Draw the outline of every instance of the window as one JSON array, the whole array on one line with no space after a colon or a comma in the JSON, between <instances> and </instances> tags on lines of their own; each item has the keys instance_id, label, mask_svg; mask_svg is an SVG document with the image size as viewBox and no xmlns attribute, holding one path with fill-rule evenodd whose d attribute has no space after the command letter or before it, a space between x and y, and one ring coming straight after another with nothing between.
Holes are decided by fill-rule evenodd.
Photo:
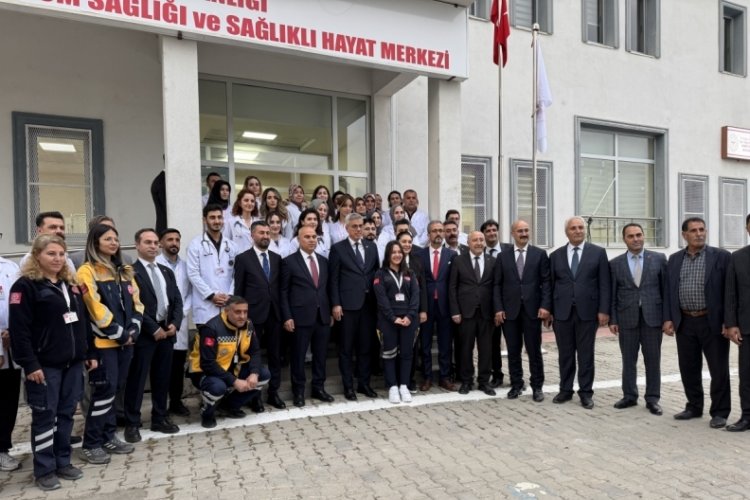
<instances>
[{"instance_id":1,"label":"window","mask_svg":"<svg viewBox=\"0 0 750 500\"><path fill-rule=\"evenodd\" d=\"M368 191L369 157L369 103L365 98L327 93L312 93L308 90L261 86L227 80L200 78L199 83L202 169L204 173L212 170L228 173L228 177L239 189L247 175L259 176L264 187L276 187L285 197L290 183L301 184L308 195L320 184L328 186L331 192L341 189L355 196L362 196Z\"/></svg>"},{"instance_id":2,"label":"window","mask_svg":"<svg viewBox=\"0 0 750 500\"><path fill-rule=\"evenodd\" d=\"M746 65L745 61L746 43L746 8L726 2L721 2L720 29L720 71L742 76L746 76Z\"/></svg>"},{"instance_id":3,"label":"window","mask_svg":"<svg viewBox=\"0 0 750 500\"><path fill-rule=\"evenodd\" d=\"M747 236L745 224L745 219L747 212L747 188L745 179L740 179L720 178L720 247L740 248L745 245L747 240Z\"/></svg>"},{"instance_id":4,"label":"window","mask_svg":"<svg viewBox=\"0 0 750 500\"><path fill-rule=\"evenodd\" d=\"M13 112L14 185L20 187L15 196L16 243L30 243L36 235L35 217L40 213L47 211L59 211L64 215L66 224L66 238L69 244L84 245L86 238L88 221L95 213L105 213L104 198L103 127L101 120L42 115Z\"/></svg>"},{"instance_id":5,"label":"window","mask_svg":"<svg viewBox=\"0 0 750 500\"><path fill-rule=\"evenodd\" d=\"M546 33L553 33L552 16L552 0L511 0L510 5L510 21L513 26L523 28L531 29L534 23L540 24L540 31Z\"/></svg>"},{"instance_id":6,"label":"window","mask_svg":"<svg viewBox=\"0 0 750 500\"><path fill-rule=\"evenodd\" d=\"M475 0L470 4L468 12L469 16L471 16L487 20L491 19L490 18L490 14L491 0Z\"/></svg>"},{"instance_id":7,"label":"window","mask_svg":"<svg viewBox=\"0 0 750 500\"><path fill-rule=\"evenodd\" d=\"M626 48L628 51L658 57L660 56L660 0L628 0L627 4L626 19L627 29Z\"/></svg>"},{"instance_id":8,"label":"window","mask_svg":"<svg viewBox=\"0 0 750 500\"><path fill-rule=\"evenodd\" d=\"M484 221L489 218L490 208L487 201L491 199L490 191L491 181L490 177L491 159L484 157L462 156L461 175L461 226L460 231L468 233L478 229Z\"/></svg>"},{"instance_id":9,"label":"window","mask_svg":"<svg viewBox=\"0 0 750 500\"><path fill-rule=\"evenodd\" d=\"M552 200L552 162L537 162L537 213L536 228L532 228L535 246L550 247L552 231L550 216L553 211L551 206ZM512 221L522 219L532 227L532 185L533 174L531 161L511 159L511 181L512 203L511 217Z\"/></svg>"},{"instance_id":10,"label":"window","mask_svg":"<svg viewBox=\"0 0 750 500\"><path fill-rule=\"evenodd\" d=\"M693 217L699 217L704 220L708 220L708 176L680 174L678 179L679 185L679 218L678 225L681 226L682 222L688 218Z\"/></svg>"},{"instance_id":11,"label":"window","mask_svg":"<svg viewBox=\"0 0 750 500\"><path fill-rule=\"evenodd\" d=\"M615 48L619 47L618 24L618 4L617 0L583 0L583 41L586 42L599 44Z\"/></svg>"},{"instance_id":12,"label":"window","mask_svg":"<svg viewBox=\"0 0 750 500\"><path fill-rule=\"evenodd\" d=\"M592 221L590 225L590 237L592 242L609 246L622 246L620 235L621 227L630 222L638 222L643 226L646 233L647 242L653 246L665 246L664 225L664 215L666 211L666 130L589 120L577 119L579 136L576 146L578 159L577 180L577 200L578 214Z\"/></svg>"}]
</instances>

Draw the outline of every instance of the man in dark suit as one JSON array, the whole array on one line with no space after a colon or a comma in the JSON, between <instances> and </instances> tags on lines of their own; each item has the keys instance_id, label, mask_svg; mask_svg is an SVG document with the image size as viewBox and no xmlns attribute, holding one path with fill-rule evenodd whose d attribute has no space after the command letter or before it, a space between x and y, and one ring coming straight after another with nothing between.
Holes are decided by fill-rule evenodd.
<instances>
[{"instance_id":1,"label":"man in dark suit","mask_svg":"<svg viewBox=\"0 0 750 500\"><path fill-rule=\"evenodd\" d=\"M333 318L341 323L339 345L339 366L346 399L351 400L357 399L353 384L352 363L353 352L356 347L357 378L358 382L357 391L369 397L377 397L377 393L370 387L370 356L371 336L375 335L376 302L372 288L372 282L379 265L378 251L376 245L362 238L363 217L359 214L351 212L345 220L348 237L332 246L330 253L330 292Z\"/></svg>"},{"instance_id":2,"label":"man in dark suit","mask_svg":"<svg viewBox=\"0 0 750 500\"><path fill-rule=\"evenodd\" d=\"M446 219L443 223L444 231L444 247L449 249L455 252L457 256L469 252L469 247L460 241L459 223L454 217L461 217L457 210L451 209L446 212ZM460 351L461 341L459 324L453 323L451 325L453 348L453 364L451 372L453 381L459 381L462 377L461 356ZM464 238L464 242L468 241Z\"/></svg>"},{"instance_id":3,"label":"man in dark suit","mask_svg":"<svg viewBox=\"0 0 750 500\"><path fill-rule=\"evenodd\" d=\"M140 291L140 299L144 306L143 323L135 348L125 388L125 416L127 423L124 433L125 440L131 443L140 442L141 410L146 380L150 373L152 408L151 430L170 434L179 432L179 427L170 421L167 408L173 347L178 329L182 321L183 311L182 299L172 269L154 262L159 252L159 237L153 229L141 229L135 233L135 241L138 258L134 263L135 279Z\"/></svg>"},{"instance_id":4,"label":"man in dark suit","mask_svg":"<svg viewBox=\"0 0 750 500\"><path fill-rule=\"evenodd\" d=\"M329 272L327 259L315 252L317 245L317 234L315 228L304 226L298 231L299 250L283 259L281 269L281 310L284 328L292 334L292 348L290 366L292 385L295 406L302 408L305 404L304 394L306 381L305 370L305 356L309 346L312 352L312 397L325 402L331 402L335 399L325 391L324 386L326 378L326 355L331 325L330 306L327 289Z\"/></svg>"},{"instance_id":5,"label":"man in dark suit","mask_svg":"<svg viewBox=\"0 0 750 500\"><path fill-rule=\"evenodd\" d=\"M452 262L449 283L449 299L451 319L459 328L458 364L461 368L460 376L461 382L459 393L466 394L472 389L474 376L473 350L476 342L478 354L478 370L477 381L479 390L492 397L497 394L489 385L491 369L491 345L493 322L493 282L495 259L484 254L485 243L483 234L477 230L469 234L469 251L455 257Z\"/></svg>"},{"instance_id":6,"label":"man in dark suit","mask_svg":"<svg viewBox=\"0 0 750 500\"><path fill-rule=\"evenodd\" d=\"M593 408L594 346L597 328L608 325L611 293L609 265L605 249L585 241L585 221L579 217L572 217L566 221L565 228L569 243L553 252L550 257L550 263L553 288L553 305L554 327L559 354L560 392L553 398L553 403L563 403L572 399L577 357L579 394L582 406L587 409Z\"/></svg>"},{"instance_id":7,"label":"man in dark suit","mask_svg":"<svg viewBox=\"0 0 750 500\"><path fill-rule=\"evenodd\" d=\"M725 310L724 321L729 339L739 346L739 391L742 414L739 420L733 424L727 426L727 430L731 432L741 432L750 429L750 339L746 344L743 334L750 334L750 244L732 254L726 275L725 296ZM750 235L750 214L746 219L746 229Z\"/></svg>"},{"instance_id":8,"label":"man in dark suit","mask_svg":"<svg viewBox=\"0 0 750 500\"><path fill-rule=\"evenodd\" d=\"M439 386L444 389L450 391L456 390L455 385L449 380L452 355L451 336L451 323L448 296L448 285L451 262L456 253L442 246L444 230L442 222L434 220L426 226L430 245L418 251L425 271L425 278L428 300L428 320L421 326L420 335L422 347L423 367L423 382L420 387L420 391L429 391L432 386L432 354L433 332L436 329L438 342Z\"/></svg>"},{"instance_id":9,"label":"man in dark suit","mask_svg":"<svg viewBox=\"0 0 750 500\"><path fill-rule=\"evenodd\" d=\"M660 404L660 358L664 324L669 313L667 266L666 257L662 254L644 249L644 235L642 227L636 223L629 223L622 228L622 237L629 251L611 260L610 264L612 291L612 304L609 330L618 336L622 359L622 383L623 397L613 405L617 410L637 405L638 391L636 382L638 353L642 349L646 374L646 389L644 397L647 409L656 416L663 413Z\"/></svg>"},{"instance_id":10,"label":"man in dark suit","mask_svg":"<svg viewBox=\"0 0 750 500\"><path fill-rule=\"evenodd\" d=\"M458 223L452 220L447 220L443 222L444 232L444 246L449 249L454 251L458 255L469 252L469 248L468 245L461 243Z\"/></svg>"},{"instance_id":11,"label":"man in dark suit","mask_svg":"<svg viewBox=\"0 0 750 500\"><path fill-rule=\"evenodd\" d=\"M508 399L516 399L524 391L523 368L521 356L524 343L528 354L530 373L530 383L533 393L533 400L537 402L543 401L544 370L541 345L541 331L542 321L549 321L552 305L551 282L549 258L544 250L529 244L530 228L524 220L517 220L510 229L515 244L499 253L495 267L494 301L495 309L495 324L503 326L508 352L508 361L511 383Z\"/></svg>"},{"instance_id":12,"label":"man in dark suit","mask_svg":"<svg viewBox=\"0 0 750 500\"><path fill-rule=\"evenodd\" d=\"M671 255L668 260L669 294L669 317L664 330L669 336L676 334L679 368L687 400L685 410L674 415L674 419L683 420L702 417L704 407L704 394L702 380L702 354L706 358L711 378L710 394L711 398L711 428L724 428L731 409L731 397L729 377L729 341L724 335L724 306L725 276L731 257L728 251L706 245L706 228L703 219L695 217L685 220L682 225L682 235L687 244L686 248Z\"/></svg>"},{"instance_id":13,"label":"man in dark suit","mask_svg":"<svg viewBox=\"0 0 750 500\"><path fill-rule=\"evenodd\" d=\"M502 369L502 351L501 347L502 337L502 325L498 325L493 328L492 339L492 377L490 381L490 386L494 388L500 387L503 384L504 376ZM499 242L499 223L491 218L482 223L480 230L485 235L485 253L497 259L499 258L501 252L508 248L508 244Z\"/></svg>"},{"instance_id":14,"label":"man in dark suit","mask_svg":"<svg viewBox=\"0 0 750 500\"><path fill-rule=\"evenodd\" d=\"M267 402L278 409L283 409L287 406L278 394L281 380L280 339L280 326L281 315L280 306L280 278L281 258L276 252L269 252L270 232L268 224L264 221L254 221L251 226L251 237L253 241L253 247L237 256L234 268L234 294L245 298L249 305L249 317L259 338L262 347L266 349L268 366L271 376L268 386ZM250 402L252 410L257 413L264 412L262 398L253 398Z\"/></svg>"}]
</instances>

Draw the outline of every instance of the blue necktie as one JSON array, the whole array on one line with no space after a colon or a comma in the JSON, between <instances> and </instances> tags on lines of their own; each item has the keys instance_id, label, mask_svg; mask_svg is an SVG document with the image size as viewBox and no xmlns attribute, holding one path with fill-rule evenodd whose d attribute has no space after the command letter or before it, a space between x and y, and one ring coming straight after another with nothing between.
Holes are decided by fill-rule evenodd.
<instances>
[{"instance_id":1,"label":"blue necktie","mask_svg":"<svg viewBox=\"0 0 750 500\"><path fill-rule=\"evenodd\" d=\"M572 274L574 277L576 276L579 264L579 254L578 256L579 247L575 247L573 248L574 254L571 263L571 270Z\"/></svg>"},{"instance_id":2,"label":"blue necktie","mask_svg":"<svg viewBox=\"0 0 750 500\"><path fill-rule=\"evenodd\" d=\"M262 265L264 273L265 274L268 281L270 281L270 267L269 262L267 256L265 252L263 252L262 254L261 252L262 260Z\"/></svg>"}]
</instances>

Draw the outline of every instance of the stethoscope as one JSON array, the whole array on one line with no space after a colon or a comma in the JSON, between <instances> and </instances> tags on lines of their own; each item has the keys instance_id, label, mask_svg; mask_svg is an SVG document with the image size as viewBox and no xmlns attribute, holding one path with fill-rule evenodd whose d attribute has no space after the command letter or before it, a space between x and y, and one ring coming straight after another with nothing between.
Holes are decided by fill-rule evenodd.
<instances>
[{"instance_id":1,"label":"stethoscope","mask_svg":"<svg viewBox=\"0 0 750 500\"><path fill-rule=\"evenodd\" d=\"M202 236L201 244L203 252L203 256L205 257L213 255L213 251L215 247L212 243L205 238L206 234L205 231ZM227 241L223 241L222 243L224 246L224 250L228 255L230 252L229 246ZM220 264L221 257L219 252L217 255L217 264L221 265ZM232 264L230 260L230 265Z\"/></svg>"}]
</instances>

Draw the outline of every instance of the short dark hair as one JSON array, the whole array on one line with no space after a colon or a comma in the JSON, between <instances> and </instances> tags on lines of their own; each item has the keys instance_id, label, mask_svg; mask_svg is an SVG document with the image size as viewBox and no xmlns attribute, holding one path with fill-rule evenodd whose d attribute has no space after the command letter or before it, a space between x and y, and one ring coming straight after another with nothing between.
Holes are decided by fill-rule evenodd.
<instances>
[{"instance_id":1,"label":"short dark hair","mask_svg":"<svg viewBox=\"0 0 750 500\"><path fill-rule=\"evenodd\" d=\"M213 170L206 175L205 179L206 183L211 177L217 177L221 178L221 175Z\"/></svg>"},{"instance_id":2,"label":"short dark hair","mask_svg":"<svg viewBox=\"0 0 750 500\"><path fill-rule=\"evenodd\" d=\"M208 204L203 208L202 213L204 218L206 218L210 212L217 211L219 211L223 213L224 210L220 205L211 203L213 204Z\"/></svg>"},{"instance_id":3,"label":"short dark hair","mask_svg":"<svg viewBox=\"0 0 750 500\"><path fill-rule=\"evenodd\" d=\"M694 222L698 222L702 223L705 228L705 220L700 217L690 217L683 221L681 228L681 232L686 232L688 229L689 224Z\"/></svg>"},{"instance_id":4,"label":"short dark hair","mask_svg":"<svg viewBox=\"0 0 750 500\"><path fill-rule=\"evenodd\" d=\"M643 227L638 223L633 222L626 224L622 229L622 236L624 239L626 230L631 227L638 227L643 233Z\"/></svg>"},{"instance_id":5,"label":"short dark hair","mask_svg":"<svg viewBox=\"0 0 750 500\"><path fill-rule=\"evenodd\" d=\"M481 227L480 225L480 230L483 234L489 226L495 226L498 230L499 228L499 223L493 219L489 219L482 223Z\"/></svg>"},{"instance_id":6,"label":"short dark hair","mask_svg":"<svg viewBox=\"0 0 750 500\"><path fill-rule=\"evenodd\" d=\"M455 221L447 219L443 222L442 221L443 226L452 225L456 226L458 229L458 225Z\"/></svg>"},{"instance_id":7,"label":"short dark hair","mask_svg":"<svg viewBox=\"0 0 750 500\"><path fill-rule=\"evenodd\" d=\"M445 219L448 220L451 215L455 214L460 216L460 212L458 210L454 209L450 209L446 211L445 215Z\"/></svg>"},{"instance_id":8,"label":"short dark hair","mask_svg":"<svg viewBox=\"0 0 750 500\"><path fill-rule=\"evenodd\" d=\"M374 225L375 223L372 217L368 216L363 218L363 225L369 223Z\"/></svg>"},{"instance_id":9,"label":"short dark hair","mask_svg":"<svg viewBox=\"0 0 750 500\"><path fill-rule=\"evenodd\" d=\"M159 238L160 240L164 238L167 235L173 233L178 234L181 238L181 234L179 230L175 228L166 228L159 233Z\"/></svg>"},{"instance_id":10,"label":"short dark hair","mask_svg":"<svg viewBox=\"0 0 750 500\"><path fill-rule=\"evenodd\" d=\"M264 220L255 220L251 225L250 230L251 228L251 233L254 232L257 227L269 227L269 224Z\"/></svg>"},{"instance_id":11,"label":"short dark hair","mask_svg":"<svg viewBox=\"0 0 750 500\"><path fill-rule=\"evenodd\" d=\"M393 223L394 228L399 225L409 225L411 224L409 220L407 219L401 219L394 222Z\"/></svg>"},{"instance_id":12,"label":"short dark hair","mask_svg":"<svg viewBox=\"0 0 750 500\"><path fill-rule=\"evenodd\" d=\"M240 304L248 304L248 302L244 297L236 295L231 295L227 300L225 304L224 308L227 308L233 305Z\"/></svg>"},{"instance_id":13,"label":"short dark hair","mask_svg":"<svg viewBox=\"0 0 750 500\"><path fill-rule=\"evenodd\" d=\"M64 217L62 213L58 211L48 211L46 212L42 212L37 215L35 221L37 227L43 227L45 218L52 218L64 220Z\"/></svg>"},{"instance_id":14,"label":"short dark hair","mask_svg":"<svg viewBox=\"0 0 750 500\"><path fill-rule=\"evenodd\" d=\"M391 195L396 194L400 197L401 197L401 193L395 189L388 194L387 199L390 199Z\"/></svg>"},{"instance_id":15,"label":"short dark hair","mask_svg":"<svg viewBox=\"0 0 750 500\"><path fill-rule=\"evenodd\" d=\"M158 233L152 228L144 228L137 230L134 236L134 241L139 244L142 235L147 232L151 232L158 236Z\"/></svg>"}]
</instances>

